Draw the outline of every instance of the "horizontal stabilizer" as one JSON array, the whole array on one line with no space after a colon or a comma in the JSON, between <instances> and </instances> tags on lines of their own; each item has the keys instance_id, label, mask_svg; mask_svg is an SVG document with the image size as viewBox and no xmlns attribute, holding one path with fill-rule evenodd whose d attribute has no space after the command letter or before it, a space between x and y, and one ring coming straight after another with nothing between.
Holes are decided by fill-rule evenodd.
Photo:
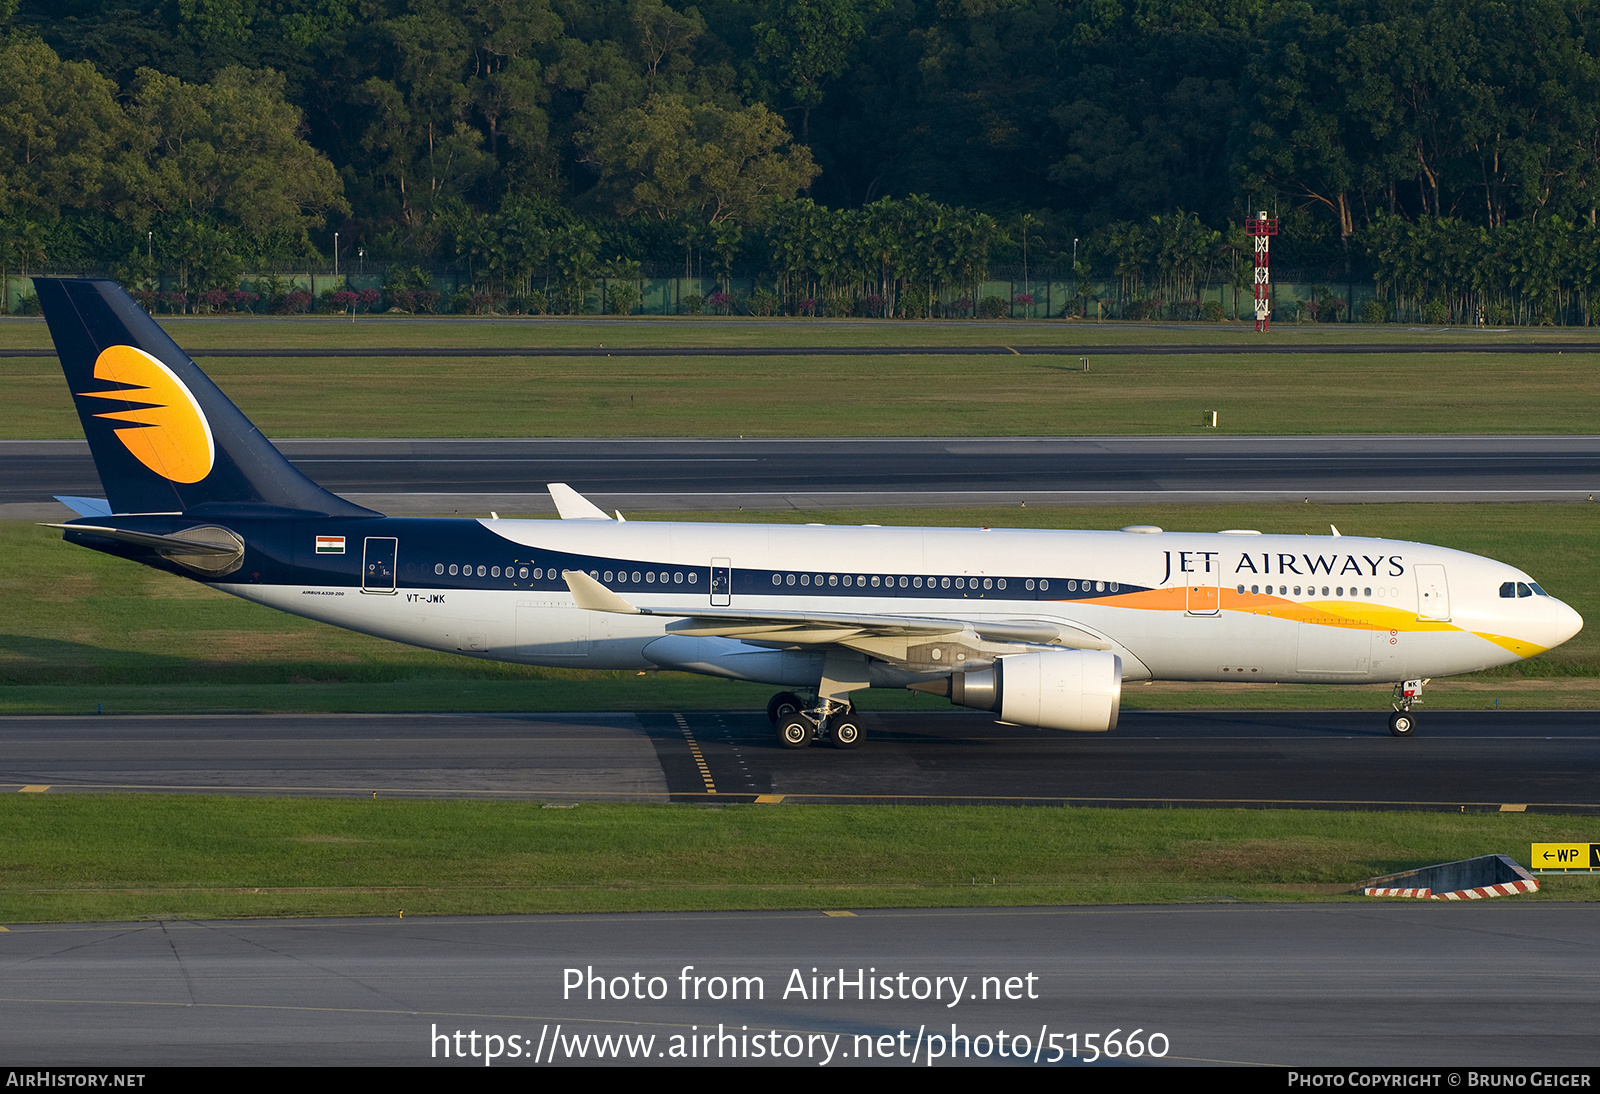
<instances>
[{"instance_id":1,"label":"horizontal stabilizer","mask_svg":"<svg viewBox=\"0 0 1600 1094\"><path fill-rule=\"evenodd\" d=\"M82 517L104 517L112 515L113 510L106 499L59 495L54 498Z\"/></svg>"},{"instance_id":2,"label":"horizontal stabilizer","mask_svg":"<svg viewBox=\"0 0 1600 1094\"><path fill-rule=\"evenodd\" d=\"M223 576L239 568L245 551L244 541L234 532L216 525L204 525L188 528L179 533L161 534L114 527L71 523L67 524L43 524L70 533L81 533L155 550L164 558L211 577Z\"/></svg>"}]
</instances>

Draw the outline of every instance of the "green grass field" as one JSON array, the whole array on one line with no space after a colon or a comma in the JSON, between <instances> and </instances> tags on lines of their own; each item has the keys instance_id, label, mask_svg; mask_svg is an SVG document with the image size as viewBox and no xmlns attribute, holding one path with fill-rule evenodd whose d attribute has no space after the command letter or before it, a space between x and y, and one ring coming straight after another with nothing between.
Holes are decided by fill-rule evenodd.
<instances>
[{"instance_id":1,"label":"green grass field","mask_svg":"<svg viewBox=\"0 0 1600 1094\"><path fill-rule=\"evenodd\" d=\"M421 915L755 908L831 908L1337 900L1365 878L1492 852L1527 860L1529 843L1590 840L1591 819L1531 814L1430 814L1230 810L1013 809L994 807L633 806L591 805L552 809L534 803L428 802L93 795L11 795L1 799L0 922L310 915ZM1600 900L1600 879L1550 878L1532 899Z\"/></svg>"},{"instance_id":2,"label":"green grass field","mask_svg":"<svg viewBox=\"0 0 1600 1094\"><path fill-rule=\"evenodd\" d=\"M1165 342L1259 345L1262 337L1235 326L1030 323L910 323L728 320L396 320L386 317L349 324L327 319L171 320L167 326L268 436L773 436L1198 434L1209 411L1219 411L1219 432L1236 434L1421 433L1588 433L1600 422L1600 354L1328 354L1093 357L1085 374L1076 355L1044 357L912 354L883 357L494 358L203 359L203 348L416 346L693 345L878 345L1023 344ZM82 436L54 359L0 360L8 387L0 438L28 439ZM1593 337L1578 331L1541 329L1500 334L1410 332L1398 327L1307 326L1265 336L1287 345L1570 339L1577 348L1594 348ZM0 320L0 348L49 345L42 322Z\"/></svg>"},{"instance_id":3,"label":"green grass field","mask_svg":"<svg viewBox=\"0 0 1600 1094\"><path fill-rule=\"evenodd\" d=\"M10 563L0 575L7 611L0 632L0 713L216 711L760 709L770 688L675 674L598 673L496 664L405 647L252 605L200 585L64 543L52 529L16 522L0 524L0 549ZM1521 565L1592 621L1600 617L1600 595L1589 575L1594 543L1600 535L1600 505L1177 506L711 514L706 519L973 526L1112 528L1149 522L1180 531L1252 526L1268 532L1325 534L1331 520L1345 533L1436 543ZM1591 627L1565 646L1531 661L1430 686L1428 709L1600 707L1600 629ZM1124 695L1126 708L1386 708L1386 687L1131 684ZM860 699L865 709L949 710L945 700L902 692L867 692Z\"/></svg>"}]
</instances>

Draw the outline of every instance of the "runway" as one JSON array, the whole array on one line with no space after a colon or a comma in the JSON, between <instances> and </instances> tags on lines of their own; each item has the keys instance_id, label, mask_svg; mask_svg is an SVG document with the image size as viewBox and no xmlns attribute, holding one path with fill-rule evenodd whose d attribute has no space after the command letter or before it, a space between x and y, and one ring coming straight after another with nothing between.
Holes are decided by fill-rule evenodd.
<instances>
[{"instance_id":1,"label":"runway","mask_svg":"<svg viewBox=\"0 0 1600 1094\"><path fill-rule=\"evenodd\" d=\"M55 793L117 792L709 803L989 804L1022 806L1221 807L1600 813L1600 723L1591 712L1423 712L1417 737L1401 740L1389 736L1379 695L1371 712L1127 712L1110 734L1075 734L998 724L991 715L963 711L863 714L867 741L857 750L781 749L764 714L756 712L674 712L500 715L313 715L18 717L0 718L0 792Z\"/></svg>"},{"instance_id":2,"label":"runway","mask_svg":"<svg viewBox=\"0 0 1600 1094\"><path fill-rule=\"evenodd\" d=\"M173 1064L527 1067L550 1064L929 1066L1016 1063L1305 1066L1451 1068L1537 1064L1547 1086L1558 1069L1593 1067L1600 922L1590 905L1506 901L1462 905L1398 903L826 911L19 925L0 935L0 1053L13 1068L76 1064L129 1069ZM646 999L594 998L587 976L632 984L636 972ZM890 994L864 998L836 982L870 980ZM812 972L836 978L825 998L812 991ZM1108 1034L1117 1042L1116 1060L1101 1052Z\"/></svg>"},{"instance_id":3,"label":"runway","mask_svg":"<svg viewBox=\"0 0 1600 1094\"><path fill-rule=\"evenodd\" d=\"M291 439L274 442L312 479L360 503L395 515L552 512L544 483L566 481L605 508L640 511L950 506L1256 502L1572 501L1600 492L1600 436L1411 436L1341 435L1285 437L1001 437L864 439ZM53 495L101 496L102 491L84 441L0 441L0 518L54 520L69 515Z\"/></svg>"}]
</instances>

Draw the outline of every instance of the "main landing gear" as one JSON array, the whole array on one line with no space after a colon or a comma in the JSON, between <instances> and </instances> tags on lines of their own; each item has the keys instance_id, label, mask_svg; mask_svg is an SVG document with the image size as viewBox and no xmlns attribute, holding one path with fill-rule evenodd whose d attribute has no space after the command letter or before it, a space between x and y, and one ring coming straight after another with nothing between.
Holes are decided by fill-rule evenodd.
<instances>
[{"instance_id":1,"label":"main landing gear","mask_svg":"<svg viewBox=\"0 0 1600 1094\"><path fill-rule=\"evenodd\" d=\"M1416 727L1416 720L1411 710L1413 704L1421 702L1422 687L1429 681L1425 679L1415 679L1396 684L1394 695L1394 710L1389 719L1389 730L1395 737L1407 737L1414 734Z\"/></svg>"},{"instance_id":2,"label":"main landing gear","mask_svg":"<svg viewBox=\"0 0 1600 1094\"><path fill-rule=\"evenodd\" d=\"M840 749L853 749L861 743L864 733L852 702L819 699L816 706L810 708L801 697L791 692L782 692L773 696L768 705L768 717L777 728L779 744L786 748L804 748L816 741L826 741Z\"/></svg>"}]
</instances>

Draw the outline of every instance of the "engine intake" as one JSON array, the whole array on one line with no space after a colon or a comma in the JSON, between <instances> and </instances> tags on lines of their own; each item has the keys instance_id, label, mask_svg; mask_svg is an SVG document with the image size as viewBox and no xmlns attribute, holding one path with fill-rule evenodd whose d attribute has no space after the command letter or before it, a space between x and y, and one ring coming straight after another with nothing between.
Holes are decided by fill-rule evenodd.
<instances>
[{"instance_id":1,"label":"engine intake","mask_svg":"<svg viewBox=\"0 0 1600 1094\"><path fill-rule=\"evenodd\" d=\"M996 712L1007 723L1081 732L1106 732L1116 727L1120 711L1122 664L1120 658L1110 652L1072 649L1001 656L990 669L961 673L940 680L911 685L916 690L947 694L954 704Z\"/></svg>"}]
</instances>

